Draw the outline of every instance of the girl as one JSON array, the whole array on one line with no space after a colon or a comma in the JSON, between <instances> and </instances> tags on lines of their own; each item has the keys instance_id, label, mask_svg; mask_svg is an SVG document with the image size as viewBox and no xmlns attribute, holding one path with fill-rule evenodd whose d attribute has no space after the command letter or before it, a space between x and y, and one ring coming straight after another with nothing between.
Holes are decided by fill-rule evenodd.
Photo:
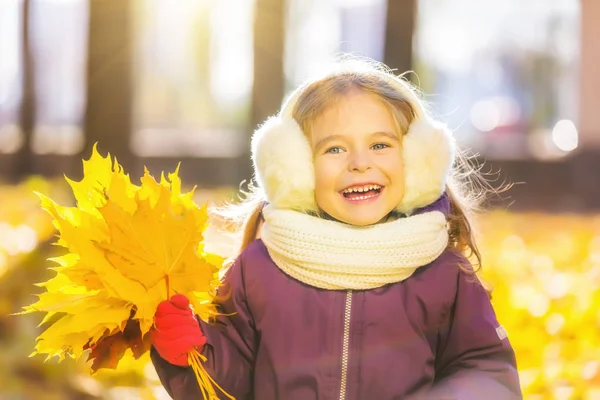
<instances>
[{"instance_id":1,"label":"girl","mask_svg":"<svg viewBox=\"0 0 600 400\"><path fill-rule=\"evenodd\" d=\"M214 324L198 323L186 299L178 295L158 307L152 359L163 385L174 399L192 399L201 397L193 371L187 367L186 352L197 346L207 358L205 367L220 386L238 399L339 400L379 399L515 399L521 397L514 353L503 328L498 324L490 300L463 253L469 251L480 258L470 228L464 190L452 176L456 170L454 141L449 130L429 117L420 100L408 84L380 66L354 60L343 62L323 77L308 82L296 90L284 104L279 115L266 121L253 137L252 150L258 188L248 201L256 206L246 218L241 252L224 277L222 315Z\"/></svg>"}]
</instances>

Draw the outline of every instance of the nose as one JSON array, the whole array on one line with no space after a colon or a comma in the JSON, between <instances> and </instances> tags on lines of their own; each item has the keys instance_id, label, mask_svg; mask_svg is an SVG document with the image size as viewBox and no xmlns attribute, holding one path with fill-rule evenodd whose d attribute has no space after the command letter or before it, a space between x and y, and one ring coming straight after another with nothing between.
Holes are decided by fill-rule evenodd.
<instances>
[{"instance_id":1,"label":"nose","mask_svg":"<svg viewBox=\"0 0 600 400\"><path fill-rule=\"evenodd\" d=\"M371 160L369 156L368 152L353 152L351 155L348 166L349 172L358 172L360 173L368 171L371 167Z\"/></svg>"}]
</instances>

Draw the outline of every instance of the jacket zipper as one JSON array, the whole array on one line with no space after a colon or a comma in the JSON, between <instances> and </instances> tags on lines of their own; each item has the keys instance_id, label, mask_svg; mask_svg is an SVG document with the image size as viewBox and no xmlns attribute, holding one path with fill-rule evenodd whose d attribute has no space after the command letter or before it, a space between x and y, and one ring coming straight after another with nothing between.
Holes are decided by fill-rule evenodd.
<instances>
[{"instance_id":1,"label":"jacket zipper","mask_svg":"<svg viewBox=\"0 0 600 400\"><path fill-rule=\"evenodd\" d=\"M341 384L340 389L340 393L339 400L345 400L346 396L347 376L348 365L349 357L349 347L350 325L351 312L352 294L352 290L347 290L345 305L344 322L343 342L342 349Z\"/></svg>"}]
</instances>

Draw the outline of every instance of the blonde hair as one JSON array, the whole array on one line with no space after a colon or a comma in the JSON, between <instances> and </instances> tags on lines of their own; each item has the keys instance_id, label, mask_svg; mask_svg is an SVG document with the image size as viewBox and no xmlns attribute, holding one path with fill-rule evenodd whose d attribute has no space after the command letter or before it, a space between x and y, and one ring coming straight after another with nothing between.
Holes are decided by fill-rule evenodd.
<instances>
[{"instance_id":1,"label":"blonde hair","mask_svg":"<svg viewBox=\"0 0 600 400\"><path fill-rule=\"evenodd\" d=\"M314 81L304 87L298 97L292 111L292 116L300 126L305 135L310 136L312 124L323 112L334 105L339 99L353 91L359 90L377 97L390 111L394 119L399 136L406 134L410 125L423 109L424 103L418 104L395 88L380 73L393 74L384 65L374 62L363 62L362 68L348 72L336 72ZM477 246L471 220L473 215L478 209L489 186L481 176L478 169L474 168L463 154L459 154L448 181L446 190L450 204L450 213L447 217L450 237L449 248L466 256L475 258L475 270L479 269L481 262L481 255ZM262 216L262 209L266 202L265 196L261 189L250 183L247 191L242 190L241 202L212 210L213 216L219 219L227 231L238 233L238 248L233 257L236 258L257 236ZM415 89L407 83L407 88L417 94ZM465 269L473 271L470 266L466 264Z\"/></svg>"}]
</instances>

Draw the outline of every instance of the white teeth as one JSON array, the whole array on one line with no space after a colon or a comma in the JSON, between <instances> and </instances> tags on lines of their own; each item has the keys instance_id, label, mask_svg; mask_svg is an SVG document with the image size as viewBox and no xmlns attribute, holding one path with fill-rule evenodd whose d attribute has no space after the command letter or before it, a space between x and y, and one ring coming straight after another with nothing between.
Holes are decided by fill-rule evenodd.
<instances>
[{"instance_id":1,"label":"white teeth","mask_svg":"<svg viewBox=\"0 0 600 400\"><path fill-rule=\"evenodd\" d=\"M377 185L366 185L368 186L349 188L344 190L343 192L346 193L360 192L360 193L369 191L370 190L376 190L381 188L381 186Z\"/></svg>"},{"instance_id":2,"label":"white teeth","mask_svg":"<svg viewBox=\"0 0 600 400\"><path fill-rule=\"evenodd\" d=\"M358 201L368 199L376 196L376 194L371 195L359 196L358 196L352 199L354 201Z\"/></svg>"}]
</instances>

